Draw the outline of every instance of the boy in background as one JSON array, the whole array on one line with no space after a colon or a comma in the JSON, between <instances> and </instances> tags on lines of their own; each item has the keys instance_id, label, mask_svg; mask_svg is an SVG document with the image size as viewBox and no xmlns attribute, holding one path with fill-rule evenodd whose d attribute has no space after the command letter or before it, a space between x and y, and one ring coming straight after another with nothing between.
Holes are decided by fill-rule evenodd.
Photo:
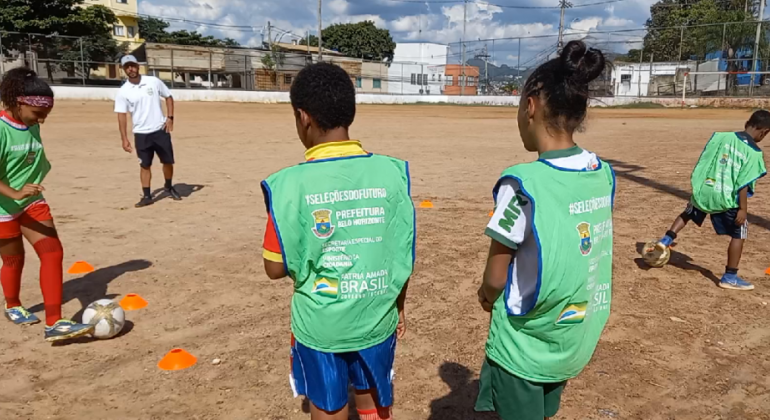
<instances>
[{"instance_id":1,"label":"boy in background","mask_svg":"<svg viewBox=\"0 0 770 420\"><path fill-rule=\"evenodd\" d=\"M299 138L306 149L306 162L277 172L262 183L268 214L263 256L267 275L273 279L289 276L294 284L291 312L292 344L292 366L291 385L296 395L303 395L310 399L312 420L346 420L348 416L348 385L353 383L357 410L361 420L390 419L393 401L392 374L396 342L405 332L404 301L414 262L415 210L411 199L408 164L401 160L365 152L359 141L350 140L348 130L355 117L355 89L348 73L334 64L320 63L305 68L298 75L290 90Z\"/></svg>"},{"instance_id":2,"label":"boy in background","mask_svg":"<svg viewBox=\"0 0 770 420\"><path fill-rule=\"evenodd\" d=\"M762 141L770 130L770 111L760 110L754 113L745 125L745 132L718 132L713 134L701 155L691 176L692 195L686 209L674 222L663 238L657 242L656 251L666 253L680 231L691 221L700 226L709 214L716 234L731 236L728 252L727 266L719 284L720 288L738 290L754 290L754 285L738 276L738 268L742 253L743 245L748 233L748 200L754 193L757 180L766 174L763 153L757 144Z\"/></svg>"}]
</instances>

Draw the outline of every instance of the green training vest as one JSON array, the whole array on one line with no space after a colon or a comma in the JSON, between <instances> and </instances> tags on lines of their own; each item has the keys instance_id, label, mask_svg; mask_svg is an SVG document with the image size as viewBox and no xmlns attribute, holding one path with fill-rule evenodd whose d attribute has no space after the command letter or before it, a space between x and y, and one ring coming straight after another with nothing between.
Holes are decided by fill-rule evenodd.
<instances>
[{"instance_id":1,"label":"green training vest","mask_svg":"<svg viewBox=\"0 0 770 420\"><path fill-rule=\"evenodd\" d=\"M531 308L523 308L524 315L517 316L509 310L508 299L513 292L511 274L505 291L495 303L486 350L487 356L512 374L533 382L560 382L577 376L590 360L610 314L612 265L612 208L614 200L614 173L607 162L601 162L600 167L592 171L558 169L542 161L512 166L503 172L502 179L513 178L519 183L517 210L529 200L532 206L533 219L532 236L537 245L539 264L537 293ZM509 273L515 269L513 260ZM529 237L517 253L526 245Z\"/></svg>"},{"instance_id":2,"label":"green training vest","mask_svg":"<svg viewBox=\"0 0 770 420\"><path fill-rule=\"evenodd\" d=\"M294 281L291 316L292 331L299 343L322 352L338 353L362 350L381 343L393 334L398 323L397 298L412 272L414 263L415 211L410 195L410 183L407 162L377 154L357 157L336 158L308 162L279 171L268 178L263 184L278 235L287 272Z\"/></svg>"},{"instance_id":3,"label":"green training vest","mask_svg":"<svg viewBox=\"0 0 770 420\"><path fill-rule=\"evenodd\" d=\"M738 195L740 190L749 186L749 196L754 194L757 179L762 178L766 173L762 150L748 140L746 133L716 132L705 147L691 176L692 195L690 200L694 206L707 213L720 213L739 207Z\"/></svg>"}]
</instances>

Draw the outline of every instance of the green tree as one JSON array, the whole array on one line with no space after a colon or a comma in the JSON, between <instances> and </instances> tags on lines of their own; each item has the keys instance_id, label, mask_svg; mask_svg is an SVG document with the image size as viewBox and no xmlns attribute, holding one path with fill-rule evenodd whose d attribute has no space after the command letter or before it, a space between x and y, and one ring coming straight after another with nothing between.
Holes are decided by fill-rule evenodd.
<instances>
[{"instance_id":1,"label":"green tree","mask_svg":"<svg viewBox=\"0 0 770 420\"><path fill-rule=\"evenodd\" d=\"M318 45L318 37L314 35L310 35L309 37L310 41L310 46L313 47L317 47ZM308 38L304 38L298 43L301 45L308 45Z\"/></svg>"},{"instance_id":2,"label":"green tree","mask_svg":"<svg viewBox=\"0 0 770 420\"><path fill-rule=\"evenodd\" d=\"M239 43L232 38L219 39L212 36L205 36L195 31L183 30L168 32L169 24L161 19L140 17L138 20L140 33L143 38L148 42L207 47L240 47Z\"/></svg>"},{"instance_id":3,"label":"green tree","mask_svg":"<svg viewBox=\"0 0 770 420\"><path fill-rule=\"evenodd\" d=\"M155 43L161 43L163 38L168 35L167 30L171 24L161 19L150 17L139 17L138 22L139 32L142 38L148 42Z\"/></svg>"},{"instance_id":4,"label":"green tree","mask_svg":"<svg viewBox=\"0 0 770 420\"><path fill-rule=\"evenodd\" d=\"M112 28L117 19L115 15L110 9L103 6L84 7L83 0L30 1L26 0L0 0L0 30L15 32L22 32L26 34L4 34L3 39L3 48L23 51L33 49L41 59L62 60L57 66L73 74L77 68L90 77L90 71L98 68L97 62L114 62L125 50L127 46L118 44L112 36ZM82 58L91 62L82 69L81 54L82 41ZM49 76L53 67L48 61ZM68 37L56 37L61 34ZM32 33L44 35L29 35Z\"/></svg>"},{"instance_id":5,"label":"green tree","mask_svg":"<svg viewBox=\"0 0 770 420\"><path fill-rule=\"evenodd\" d=\"M703 59L704 55L712 52L734 50L745 48L753 49L754 38L756 33L756 22L751 8L746 13L744 1L698 0L662 0L651 6L651 15L646 24L649 29L644 39L644 54L652 52L656 61L676 61L688 59L693 55ZM728 22L728 25L700 26L696 25L715 24ZM724 35L724 46L722 42Z\"/></svg>"},{"instance_id":6,"label":"green tree","mask_svg":"<svg viewBox=\"0 0 770 420\"><path fill-rule=\"evenodd\" d=\"M396 45L388 29L378 29L372 21L359 22L361 23L339 24L332 25L322 30L323 48L337 51L347 56L372 60L385 60L392 61ZM318 47L318 37L310 35L310 46ZM303 39L299 44L307 46L307 40Z\"/></svg>"}]
</instances>

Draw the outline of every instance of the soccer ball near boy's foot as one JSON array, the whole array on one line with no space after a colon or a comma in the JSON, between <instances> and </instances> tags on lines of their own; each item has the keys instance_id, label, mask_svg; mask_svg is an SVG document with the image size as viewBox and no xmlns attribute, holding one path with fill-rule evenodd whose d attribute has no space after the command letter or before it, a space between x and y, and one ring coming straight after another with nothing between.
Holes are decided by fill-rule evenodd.
<instances>
[{"instance_id":1,"label":"soccer ball near boy's foot","mask_svg":"<svg viewBox=\"0 0 770 420\"><path fill-rule=\"evenodd\" d=\"M84 312L82 318L84 324L90 324L95 326L94 331L92 335L98 339L109 339L119 334L124 326L125 320L125 312L118 304L109 299L102 299L94 302L89 305Z\"/></svg>"},{"instance_id":2,"label":"soccer ball near boy's foot","mask_svg":"<svg viewBox=\"0 0 770 420\"><path fill-rule=\"evenodd\" d=\"M656 268L660 268L664 266L668 263L671 254L670 247L664 245L655 241L652 241L645 244L642 254L645 263L651 267Z\"/></svg>"}]
</instances>

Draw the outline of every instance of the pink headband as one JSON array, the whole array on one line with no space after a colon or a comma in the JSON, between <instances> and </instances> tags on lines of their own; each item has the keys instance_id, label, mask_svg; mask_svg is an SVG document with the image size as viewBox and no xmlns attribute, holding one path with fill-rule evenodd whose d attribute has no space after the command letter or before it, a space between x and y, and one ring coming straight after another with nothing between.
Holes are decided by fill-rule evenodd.
<instances>
[{"instance_id":1,"label":"pink headband","mask_svg":"<svg viewBox=\"0 0 770 420\"><path fill-rule=\"evenodd\" d=\"M54 98L45 96L22 96L17 98L18 103L27 105L32 106L50 108L54 107Z\"/></svg>"}]
</instances>

